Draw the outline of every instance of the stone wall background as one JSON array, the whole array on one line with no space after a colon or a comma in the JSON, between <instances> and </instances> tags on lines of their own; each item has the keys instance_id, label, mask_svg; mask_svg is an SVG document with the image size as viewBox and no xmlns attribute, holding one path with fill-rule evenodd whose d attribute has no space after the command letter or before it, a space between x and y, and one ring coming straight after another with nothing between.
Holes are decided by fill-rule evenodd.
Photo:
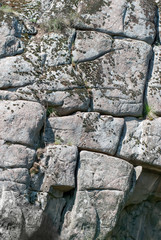
<instances>
[{"instance_id":1,"label":"stone wall background","mask_svg":"<svg viewBox=\"0 0 161 240\"><path fill-rule=\"evenodd\" d=\"M0 4L0 157L0 238L4 240L19 240L26 239L42 227L41 222L45 213L51 220L54 227L62 240L145 240L159 240L161 236L161 225L160 221L161 209L161 109L161 74L160 9L161 5L160 1L139 0L135 1L127 0L80 0L20 0L2 0ZM54 231L49 224L48 232Z\"/></svg>"}]
</instances>

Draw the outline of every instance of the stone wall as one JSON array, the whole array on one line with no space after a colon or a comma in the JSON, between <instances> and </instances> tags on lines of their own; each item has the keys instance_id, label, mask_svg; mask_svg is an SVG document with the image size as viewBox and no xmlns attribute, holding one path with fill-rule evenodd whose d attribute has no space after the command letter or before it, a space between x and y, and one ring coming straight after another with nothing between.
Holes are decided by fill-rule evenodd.
<instances>
[{"instance_id":1,"label":"stone wall","mask_svg":"<svg viewBox=\"0 0 161 240\"><path fill-rule=\"evenodd\" d=\"M161 100L161 44L160 39L161 29L160 20L161 4L160 0L118 0L45 0L7 0L0 3L0 239L7 240L44 239L42 232L49 233L49 239L76 240L160 240L161 238ZM50 224L44 225L44 215L49 219ZM50 234L56 231L60 236Z\"/></svg>"}]
</instances>

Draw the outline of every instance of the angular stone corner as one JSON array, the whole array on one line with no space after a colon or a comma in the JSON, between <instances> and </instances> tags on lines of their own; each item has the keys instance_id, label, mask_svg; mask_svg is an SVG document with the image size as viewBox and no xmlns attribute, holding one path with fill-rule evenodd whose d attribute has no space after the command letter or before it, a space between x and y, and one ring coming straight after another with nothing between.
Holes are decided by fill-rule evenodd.
<instances>
[{"instance_id":1,"label":"angular stone corner","mask_svg":"<svg viewBox=\"0 0 161 240\"><path fill-rule=\"evenodd\" d=\"M59 140L59 144L68 144L75 145L82 149L97 151L106 153L114 155L117 149L122 129L124 123L124 119L120 118L114 118L111 116L100 115L100 114L95 112L91 112L83 113L79 112L73 115L64 117L53 117L49 118L47 123L45 136L44 137L44 141L49 143L53 143Z\"/></svg>"},{"instance_id":2,"label":"angular stone corner","mask_svg":"<svg viewBox=\"0 0 161 240\"><path fill-rule=\"evenodd\" d=\"M120 159L112 157L102 154L83 151L80 154L80 163L78 169L78 187L75 202L72 211L65 216L65 220L62 232L62 239L83 239L81 240L90 239L106 239L108 235L114 227L116 223L119 214L124 205L127 196L132 185L133 167L132 165ZM66 221L68 221L68 226L66 226Z\"/></svg>"},{"instance_id":3,"label":"angular stone corner","mask_svg":"<svg viewBox=\"0 0 161 240\"><path fill-rule=\"evenodd\" d=\"M161 170L161 137L160 139L161 133L161 118L157 118L151 121L149 120L143 120L143 121L133 118L126 118L122 138L119 144L118 150L116 155L131 162L145 166L151 169Z\"/></svg>"}]
</instances>

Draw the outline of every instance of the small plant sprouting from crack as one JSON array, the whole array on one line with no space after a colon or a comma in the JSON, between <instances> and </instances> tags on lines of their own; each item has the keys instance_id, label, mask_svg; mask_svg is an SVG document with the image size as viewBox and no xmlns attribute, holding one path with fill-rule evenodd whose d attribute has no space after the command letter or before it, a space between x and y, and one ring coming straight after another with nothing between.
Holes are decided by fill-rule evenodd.
<instances>
[{"instance_id":1,"label":"small plant sprouting from crack","mask_svg":"<svg viewBox=\"0 0 161 240\"><path fill-rule=\"evenodd\" d=\"M57 113L55 108L53 107L48 107L46 111L46 115L47 117L51 117L52 115L57 116Z\"/></svg>"},{"instance_id":2,"label":"small plant sprouting from crack","mask_svg":"<svg viewBox=\"0 0 161 240\"><path fill-rule=\"evenodd\" d=\"M155 116L154 112L153 112L151 107L146 103L145 103L143 111L143 117L147 118L145 119L153 120L154 118L154 114Z\"/></svg>"}]
</instances>

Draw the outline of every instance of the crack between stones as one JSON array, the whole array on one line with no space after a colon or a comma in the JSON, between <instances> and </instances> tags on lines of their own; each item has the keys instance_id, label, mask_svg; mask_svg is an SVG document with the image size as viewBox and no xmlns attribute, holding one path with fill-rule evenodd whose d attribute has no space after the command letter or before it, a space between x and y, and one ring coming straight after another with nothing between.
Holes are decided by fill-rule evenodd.
<instances>
[{"instance_id":1,"label":"crack between stones","mask_svg":"<svg viewBox=\"0 0 161 240\"><path fill-rule=\"evenodd\" d=\"M76 64L79 64L80 63L93 61L100 58L101 57L107 54L108 53L115 52L113 51L119 50L123 50L123 48L113 49L113 48L106 51L99 53L99 54L92 57L89 57L89 58L76 61Z\"/></svg>"},{"instance_id":2,"label":"crack between stones","mask_svg":"<svg viewBox=\"0 0 161 240\"><path fill-rule=\"evenodd\" d=\"M3 146L4 144L11 145L15 145L13 144L24 146L31 149L31 150L35 150L35 149L32 145L19 142L13 141L3 140L5 139L0 138L0 140L4 141Z\"/></svg>"},{"instance_id":3,"label":"crack between stones","mask_svg":"<svg viewBox=\"0 0 161 240\"><path fill-rule=\"evenodd\" d=\"M125 19L128 7L126 6L123 12L122 21L123 26L123 30L124 32L125 23Z\"/></svg>"},{"instance_id":4,"label":"crack between stones","mask_svg":"<svg viewBox=\"0 0 161 240\"><path fill-rule=\"evenodd\" d=\"M152 45L151 44L144 40L133 37L130 37L128 36L124 33L118 33L110 31L103 29L89 27L85 26L87 27L83 26L76 26L75 29L81 31L91 31L104 33L109 35L113 37L120 37L133 40L140 41L147 43L148 45Z\"/></svg>"},{"instance_id":5,"label":"crack between stones","mask_svg":"<svg viewBox=\"0 0 161 240\"><path fill-rule=\"evenodd\" d=\"M22 85L7 87L0 87L0 90L6 90L4 91L10 90L11 93L13 89L15 92L17 89L22 88L28 86L32 86L33 84L34 83L30 83Z\"/></svg>"},{"instance_id":6,"label":"crack between stones","mask_svg":"<svg viewBox=\"0 0 161 240\"><path fill-rule=\"evenodd\" d=\"M97 209L95 209L96 213L96 227L95 234L93 240L96 240L99 235L100 231L100 219L98 214Z\"/></svg>"},{"instance_id":7,"label":"crack between stones","mask_svg":"<svg viewBox=\"0 0 161 240\"><path fill-rule=\"evenodd\" d=\"M123 191L118 189L112 188L90 188L83 190L79 190L79 192L85 192L83 191L91 192L96 191L100 192L105 191L112 191L123 192Z\"/></svg>"}]
</instances>

